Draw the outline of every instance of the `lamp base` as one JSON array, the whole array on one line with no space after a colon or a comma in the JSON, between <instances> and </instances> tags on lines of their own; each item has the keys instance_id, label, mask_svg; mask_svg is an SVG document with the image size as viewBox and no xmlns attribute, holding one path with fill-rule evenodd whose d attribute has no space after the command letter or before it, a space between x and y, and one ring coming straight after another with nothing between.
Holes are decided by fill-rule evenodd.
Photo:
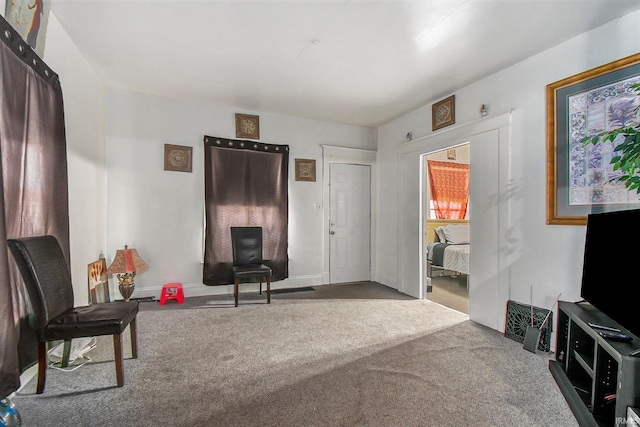
<instances>
[{"instance_id":1,"label":"lamp base","mask_svg":"<svg viewBox=\"0 0 640 427\"><path fill-rule=\"evenodd\" d=\"M131 284L119 284L119 290L124 299L125 302L129 302L130 298L134 291L135 287L134 283L129 283Z\"/></svg>"},{"instance_id":2,"label":"lamp base","mask_svg":"<svg viewBox=\"0 0 640 427\"><path fill-rule=\"evenodd\" d=\"M134 281L133 279L136 273L132 272L130 273L118 274L117 276L119 280L119 290L124 299L125 302L129 302L129 300L134 291L135 287Z\"/></svg>"}]
</instances>

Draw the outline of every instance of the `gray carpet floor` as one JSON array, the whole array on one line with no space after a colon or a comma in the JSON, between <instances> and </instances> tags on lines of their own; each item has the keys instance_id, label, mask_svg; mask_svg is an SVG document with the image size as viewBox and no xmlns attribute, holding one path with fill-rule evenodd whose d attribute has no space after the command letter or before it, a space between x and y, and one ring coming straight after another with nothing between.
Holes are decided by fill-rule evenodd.
<instances>
[{"instance_id":1,"label":"gray carpet floor","mask_svg":"<svg viewBox=\"0 0 640 427\"><path fill-rule=\"evenodd\" d=\"M241 294L240 307L234 308L232 296L187 298L182 306L172 301L161 307L157 302L141 303L138 319L139 358L131 360L129 341L125 339L125 386L116 388L111 337L98 337L98 347L89 353L93 361L71 373L49 369L44 395L36 395L34 378L14 398L26 426L456 426L577 426L576 422L548 370L549 354L530 352L495 331L471 322L465 315L426 300L414 300L380 284L368 283L320 286L311 291L273 294L270 306L258 293Z\"/></svg>"}]
</instances>

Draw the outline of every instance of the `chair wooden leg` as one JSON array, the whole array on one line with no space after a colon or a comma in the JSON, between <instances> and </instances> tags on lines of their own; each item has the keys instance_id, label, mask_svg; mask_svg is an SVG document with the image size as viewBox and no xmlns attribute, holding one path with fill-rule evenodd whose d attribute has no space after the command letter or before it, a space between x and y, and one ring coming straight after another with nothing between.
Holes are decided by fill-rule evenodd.
<instances>
[{"instance_id":1,"label":"chair wooden leg","mask_svg":"<svg viewBox=\"0 0 640 427\"><path fill-rule=\"evenodd\" d=\"M122 340L121 334L113 334L114 348L114 355L116 368L116 372L117 386L121 388L124 384L123 363Z\"/></svg>"},{"instance_id":2,"label":"chair wooden leg","mask_svg":"<svg viewBox=\"0 0 640 427\"><path fill-rule=\"evenodd\" d=\"M237 277L234 281L234 293L235 303L235 307L238 307L239 286L239 280Z\"/></svg>"},{"instance_id":3,"label":"chair wooden leg","mask_svg":"<svg viewBox=\"0 0 640 427\"><path fill-rule=\"evenodd\" d=\"M42 394L44 390L46 379L46 372L48 359L47 356L47 349L46 342L38 342L38 374L36 394Z\"/></svg>"},{"instance_id":4,"label":"chair wooden leg","mask_svg":"<svg viewBox=\"0 0 640 427\"><path fill-rule=\"evenodd\" d=\"M137 337L137 333L136 318L134 317L129 326L130 328L131 338L131 342L132 358L135 359L138 357Z\"/></svg>"},{"instance_id":5,"label":"chair wooden leg","mask_svg":"<svg viewBox=\"0 0 640 427\"><path fill-rule=\"evenodd\" d=\"M270 288L271 276L267 276L267 280L266 284L267 288L267 301L269 305L270 303Z\"/></svg>"}]
</instances>

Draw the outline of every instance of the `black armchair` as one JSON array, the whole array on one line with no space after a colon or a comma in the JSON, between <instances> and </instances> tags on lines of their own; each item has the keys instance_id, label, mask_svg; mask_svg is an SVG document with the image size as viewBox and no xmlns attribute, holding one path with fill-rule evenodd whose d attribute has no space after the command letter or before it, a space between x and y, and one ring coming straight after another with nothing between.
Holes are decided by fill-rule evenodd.
<instances>
[{"instance_id":1,"label":"black armchair","mask_svg":"<svg viewBox=\"0 0 640 427\"><path fill-rule=\"evenodd\" d=\"M241 280L252 279L258 278L260 281L260 293L262 293L262 279L266 278L266 283L267 303L270 303L270 286L272 271L269 267L263 264L262 227L231 227L231 232L233 256L233 269L235 306L238 307L239 285Z\"/></svg>"},{"instance_id":2,"label":"black armchair","mask_svg":"<svg viewBox=\"0 0 640 427\"><path fill-rule=\"evenodd\" d=\"M74 338L108 335L113 335L117 386L122 387L124 383L122 342L121 335L125 328L130 325L132 351L132 358L137 358L136 319L138 304L134 302L119 302L96 304L74 308L74 299L70 273L61 248L56 238L52 236L39 236L8 240L8 245L18 266L30 299L32 310L32 326L36 332L38 341L38 377L36 394L44 392L47 363L47 341L64 340L66 346Z\"/></svg>"}]
</instances>

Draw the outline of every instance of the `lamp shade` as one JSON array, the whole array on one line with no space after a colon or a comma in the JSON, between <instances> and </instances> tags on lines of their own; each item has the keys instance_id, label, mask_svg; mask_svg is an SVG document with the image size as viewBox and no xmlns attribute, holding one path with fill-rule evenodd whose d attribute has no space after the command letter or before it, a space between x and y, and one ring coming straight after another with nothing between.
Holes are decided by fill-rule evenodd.
<instances>
[{"instance_id":1,"label":"lamp shade","mask_svg":"<svg viewBox=\"0 0 640 427\"><path fill-rule=\"evenodd\" d=\"M125 249L117 250L116 254L113 261L107 270L107 274L124 273L129 273L142 271L148 269L148 265L144 262L135 249L129 249L125 244Z\"/></svg>"}]
</instances>

